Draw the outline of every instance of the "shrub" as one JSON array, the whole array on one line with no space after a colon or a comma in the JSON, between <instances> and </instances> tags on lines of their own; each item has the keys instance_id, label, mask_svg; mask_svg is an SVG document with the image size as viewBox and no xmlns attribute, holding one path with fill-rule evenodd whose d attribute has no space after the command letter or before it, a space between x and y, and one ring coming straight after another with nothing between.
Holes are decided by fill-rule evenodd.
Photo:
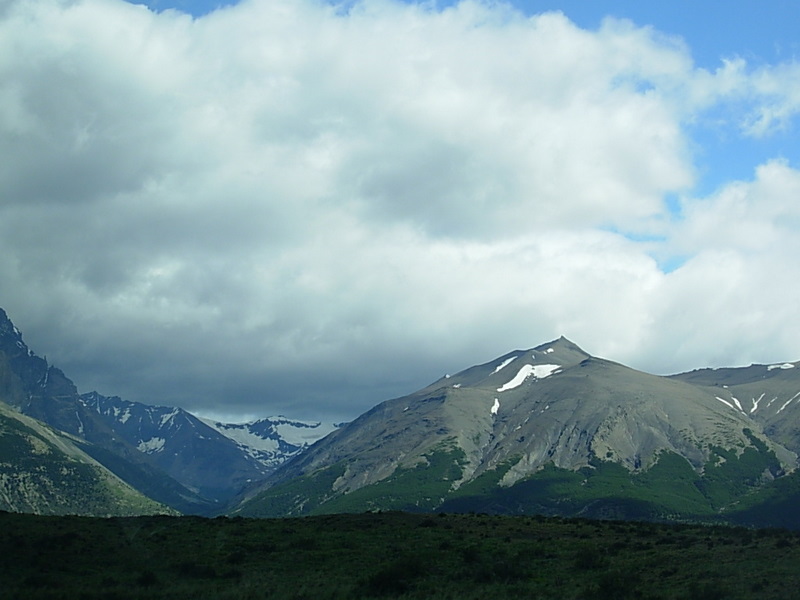
<instances>
[{"instance_id":1,"label":"shrub","mask_svg":"<svg viewBox=\"0 0 800 600\"><path fill-rule=\"evenodd\" d=\"M401 595L409 591L415 581L426 574L428 566L418 557L411 555L407 555L383 566L365 580L362 586L364 595L373 596L392 596Z\"/></svg>"},{"instance_id":2,"label":"shrub","mask_svg":"<svg viewBox=\"0 0 800 600\"><path fill-rule=\"evenodd\" d=\"M574 565L577 569L582 570L598 569L604 566L605 562L602 553L599 548L592 546L584 546L575 553Z\"/></svg>"},{"instance_id":3,"label":"shrub","mask_svg":"<svg viewBox=\"0 0 800 600\"><path fill-rule=\"evenodd\" d=\"M147 570L140 573L136 580L137 585L144 587L151 587L157 585L159 582L158 578L155 573L151 570Z\"/></svg>"}]
</instances>

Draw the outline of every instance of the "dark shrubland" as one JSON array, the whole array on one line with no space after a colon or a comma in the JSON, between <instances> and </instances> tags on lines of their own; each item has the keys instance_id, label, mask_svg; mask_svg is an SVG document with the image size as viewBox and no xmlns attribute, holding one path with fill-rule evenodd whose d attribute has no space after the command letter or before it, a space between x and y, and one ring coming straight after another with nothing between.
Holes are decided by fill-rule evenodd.
<instances>
[{"instance_id":1,"label":"dark shrubland","mask_svg":"<svg viewBox=\"0 0 800 600\"><path fill-rule=\"evenodd\" d=\"M0 586L4 597L32 599L81 598L157 599L208 598L235 599L323 599L384 598L430 599L527 598L550 599L626 598L677 600L690 598L763 599L795 597L799 584L800 534L782 529L747 529L738 527L516 516L417 514L394 512L334 515L285 519L204 518L155 516L123 518L49 517L0 512Z\"/></svg>"}]
</instances>

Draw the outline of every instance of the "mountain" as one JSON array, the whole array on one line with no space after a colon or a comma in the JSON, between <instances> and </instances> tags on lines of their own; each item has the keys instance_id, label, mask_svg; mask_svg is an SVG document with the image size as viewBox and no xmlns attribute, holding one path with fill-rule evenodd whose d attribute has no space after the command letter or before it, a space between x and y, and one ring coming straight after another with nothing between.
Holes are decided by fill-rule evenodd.
<instances>
[{"instance_id":1,"label":"mountain","mask_svg":"<svg viewBox=\"0 0 800 600\"><path fill-rule=\"evenodd\" d=\"M564 337L532 349L514 352L439 380L411 395L383 402L277 469L261 490L248 496L235 512L242 515L269 516L380 509L478 511L654 518L716 518L733 514L742 499L797 468L797 451L768 436L760 421L720 400L720 389L677 377L662 377L644 373L614 362L591 356Z\"/></svg>"},{"instance_id":2,"label":"mountain","mask_svg":"<svg viewBox=\"0 0 800 600\"><path fill-rule=\"evenodd\" d=\"M701 369L672 376L676 379L704 387L720 402L731 411L746 415L761 426L767 437L800 455L800 362L785 362L772 364L756 364L739 368ZM795 470L741 500L734 521L753 526L767 526L800 529L800 470Z\"/></svg>"},{"instance_id":3,"label":"mountain","mask_svg":"<svg viewBox=\"0 0 800 600\"><path fill-rule=\"evenodd\" d=\"M170 514L175 512L138 492L92 458L81 447L81 441L22 414L0 402L0 510L44 514L71 514L89 516L123 516L149 514Z\"/></svg>"},{"instance_id":4,"label":"mountain","mask_svg":"<svg viewBox=\"0 0 800 600\"><path fill-rule=\"evenodd\" d=\"M796 453L800 454L800 374L800 363L787 362L767 365L755 364L742 368L700 369L672 376L672 379L690 383L704 388L729 410L749 417L763 427L766 434L772 439Z\"/></svg>"},{"instance_id":5,"label":"mountain","mask_svg":"<svg viewBox=\"0 0 800 600\"><path fill-rule=\"evenodd\" d=\"M189 489L167 474L146 454L139 451L135 445L117 435L104 416L83 403L75 386L62 371L50 365L26 346L20 332L0 308L0 400L14 409L82 442L82 450L131 486L156 501L167 505L181 512L206 513L218 510L218 504Z\"/></svg>"},{"instance_id":6,"label":"mountain","mask_svg":"<svg viewBox=\"0 0 800 600\"><path fill-rule=\"evenodd\" d=\"M295 422L282 418L266 419L243 425L207 422L180 408L147 405L93 392L80 394L74 384L65 374L31 351L4 311L0 308L0 401L81 441L83 450L129 484L155 500L184 513L211 515L223 511L229 502L244 490L261 481L281 463L333 429L330 424Z\"/></svg>"},{"instance_id":7,"label":"mountain","mask_svg":"<svg viewBox=\"0 0 800 600\"><path fill-rule=\"evenodd\" d=\"M221 507L234 495L253 481L263 479L270 469L247 453L235 442L187 411L174 407L154 406L122 400L118 397L107 397L95 392L79 395L78 403L98 416L117 437L148 457L149 461L189 490ZM90 441L98 441L89 435Z\"/></svg>"},{"instance_id":8,"label":"mountain","mask_svg":"<svg viewBox=\"0 0 800 600\"><path fill-rule=\"evenodd\" d=\"M222 507L242 490L263 479L277 467L334 429L335 425L316 422L293 421L285 417L271 417L241 424L222 423L200 418L180 408L148 405L92 392L80 395L79 402L88 409L98 414L117 436L149 457L152 462L185 487Z\"/></svg>"},{"instance_id":9,"label":"mountain","mask_svg":"<svg viewBox=\"0 0 800 600\"><path fill-rule=\"evenodd\" d=\"M298 454L320 439L337 429L341 424L293 420L283 416L276 416L243 423L231 424L205 419L201 419L207 424L236 443L245 452L271 471Z\"/></svg>"},{"instance_id":10,"label":"mountain","mask_svg":"<svg viewBox=\"0 0 800 600\"><path fill-rule=\"evenodd\" d=\"M528 350L519 350L437 381L413 394L381 403L348 424L306 422L276 417L238 424L208 421L179 408L136 403L95 392L80 394L70 378L28 349L18 330L0 308L0 402L0 490L0 509L54 512L82 507L99 515L158 510L158 502L186 514L272 516L393 509L413 511L481 512L716 522L800 528L800 367L800 362L725 369L703 369L667 377L651 375L589 354L564 337ZM135 490L156 502L141 500Z\"/></svg>"}]
</instances>

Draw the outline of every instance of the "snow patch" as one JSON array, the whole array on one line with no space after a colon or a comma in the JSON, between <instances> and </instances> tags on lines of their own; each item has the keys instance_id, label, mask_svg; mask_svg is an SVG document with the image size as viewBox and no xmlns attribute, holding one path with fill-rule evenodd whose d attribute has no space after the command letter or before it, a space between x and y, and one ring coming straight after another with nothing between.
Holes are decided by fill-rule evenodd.
<instances>
[{"instance_id":1,"label":"snow patch","mask_svg":"<svg viewBox=\"0 0 800 600\"><path fill-rule=\"evenodd\" d=\"M716 396L716 399L733 409L735 408L731 403L724 399L718 396Z\"/></svg>"},{"instance_id":2,"label":"snow patch","mask_svg":"<svg viewBox=\"0 0 800 600\"><path fill-rule=\"evenodd\" d=\"M254 450L273 453L280 449L280 441L297 448L308 446L337 429L336 425L332 423L310 422L279 419L273 420L269 419L272 433L265 436L260 435L253 430L253 426L257 425L260 421L236 424L228 424L202 418L200 420L241 446Z\"/></svg>"},{"instance_id":3,"label":"snow patch","mask_svg":"<svg viewBox=\"0 0 800 600\"><path fill-rule=\"evenodd\" d=\"M543 365L535 365L525 364L518 372L514 378L499 388L497 388L498 393L519 387L531 375L538 379L546 378L561 369L560 365L545 364Z\"/></svg>"},{"instance_id":4,"label":"snow patch","mask_svg":"<svg viewBox=\"0 0 800 600\"><path fill-rule=\"evenodd\" d=\"M495 397L494 402L494 403L490 411L491 415L496 415L498 412L500 405L499 399Z\"/></svg>"},{"instance_id":5,"label":"snow patch","mask_svg":"<svg viewBox=\"0 0 800 600\"><path fill-rule=\"evenodd\" d=\"M795 367L795 365L791 363L784 363L780 364L776 364L770 365L768 366L768 370L781 369L785 370L787 369L791 369Z\"/></svg>"},{"instance_id":6,"label":"snow patch","mask_svg":"<svg viewBox=\"0 0 800 600\"><path fill-rule=\"evenodd\" d=\"M276 452L279 448L279 441L271 438L263 438L253 433L246 427L233 427L218 431L241 446L265 452Z\"/></svg>"},{"instance_id":7,"label":"snow patch","mask_svg":"<svg viewBox=\"0 0 800 600\"><path fill-rule=\"evenodd\" d=\"M525 364L518 372L515 377L502 386L496 389L500 392L506 391L520 386L529 376L533 374L534 369L533 365Z\"/></svg>"},{"instance_id":8,"label":"snow patch","mask_svg":"<svg viewBox=\"0 0 800 600\"><path fill-rule=\"evenodd\" d=\"M755 412L758 408L759 403L764 399L765 393L762 393L759 397L758 399L752 398L752 406L750 410L750 414L751 413Z\"/></svg>"},{"instance_id":9,"label":"snow patch","mask_svg":"<svg viewBox=\"0 0 800 600\"><path fill-rule=\"evenodd\" d=\"M499 365L495 368L492 374L494 374L498 372L515 360L519 357L518 356L514 356L505 360Z\"/></svg>"},{"instance_id":10,"label":"snow patch","mask_svg":"<svg viewBox=\"0 0 800 600\"><path fill-rule=\"evenodd\" d=\"M303 446L312 444L337 429L333 423L302 423L301 427L288 423L281 423L274 428L276 432L286 443L297 446Z\"/></svg>"},{"instance_id":11,"label":"snow patch","mask_svg":"<svg viewBox=\"0 0 800 600\"><path fill-rule=\"evenodd\" d=\"M800 392L799 392L783 404L776 414L782 412L789 404L795 400L800 396Z\"/></svg>"},{"instance_id":12,"label":"snow patch","mask_svg":"<svg viewBox=\"0 0 800 600\"><path fill-rule=\"evenodd\" d=\"M554 352L554 350L553 348L549 348L545 350L545 353L549 354Z\"/></svg>"},{"instance_id":13,"label":"snow patch","mask_svg":"<svg viewBox=\"0 0 800 600\"><path fill-rule=\"evenodd\" d=\"M141 441L137 447L139 451L147 454L151 454L162 450L165 444L165 439L163 438L154 437L146 441Z\"/></svg>"},{"instance_id":14,"label":"snow patch","mask_svg":"<svg viewBox=\"0 0 800 600\"><path fill-rule=\"evenodd\" d=\"M736 397L731 394L730 400L726 400L718 396L715 396L717 400L738 411L744 414L747 414L741 403ZM756 409L752 408L750 412ZM754 399L754 404L757 404Z\"/></svg>"},{"instance_id":15,"label":"snow patch","mask_svg":"<svg viewBox=\"0 0 800 600\"><path fill-rule=\"evenodd\" d=\"M180 409L176 408L171 411L161 416L160 421L160 427L164 427L166 423L173 419L173 418L179 414L179 410Z\"/></svg>"},{"instance_id":16,"label":"snow patch","mask_svg":"<svg viewBox=\"0 0 800 600\"><path fill-rule=\"evenodd\" d=\"M533 373L536 378L541 379L545 378L553 374L556 374L561 369L561 365L545 364L543 365L534 365L534 369Z\"/></svg>"}]
</instances>

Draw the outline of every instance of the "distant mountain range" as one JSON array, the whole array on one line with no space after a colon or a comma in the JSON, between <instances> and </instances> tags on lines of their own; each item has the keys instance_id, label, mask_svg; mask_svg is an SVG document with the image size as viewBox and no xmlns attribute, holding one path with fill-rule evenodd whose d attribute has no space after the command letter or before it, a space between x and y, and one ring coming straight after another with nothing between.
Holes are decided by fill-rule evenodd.
<instances>
[{"instance_id":1,"label":"distant mountain range","mask_svg":"<svg viewBox=\"0 0 800 600\"><path fill-rule=\"evenodd\" d=\"M667 377L651 375L589 354L564 337L528 350L519 350L443 378L410 395L382 402L348 424L309 423L274 417L239 425L203 420L179 408L146 405L90 392L81 395L63 373L27 349L21 334L0 309L0 398L6 405L0 414L0 509L51 513L70 512L84 505L97 514L170 511L202 515L227 514L265 517L384 510L541 514L610 518L717 522L800 528L800 362L698 370Z\"/></svg>"},{"instance_id":2,"label":"distant mountain range","mask_svg":"<svg viewBox=\"0 0 800 600\"><path fill-rule=\"evenodd\" d=\"M156 501L181 512L195 514L214 514L224 511L228 503L244 490L265 479L277 466L335 428L332 424L302 422L280 417L267 418L244 424L215 423L203 420L180 408L148 405L107 396L94 392L79 394L74 384L59 370L31 351L24 342L21 333L0 308L0 399L10 407L72 437L84 452L124 481Z\"/></svg>"}]
</instances>

